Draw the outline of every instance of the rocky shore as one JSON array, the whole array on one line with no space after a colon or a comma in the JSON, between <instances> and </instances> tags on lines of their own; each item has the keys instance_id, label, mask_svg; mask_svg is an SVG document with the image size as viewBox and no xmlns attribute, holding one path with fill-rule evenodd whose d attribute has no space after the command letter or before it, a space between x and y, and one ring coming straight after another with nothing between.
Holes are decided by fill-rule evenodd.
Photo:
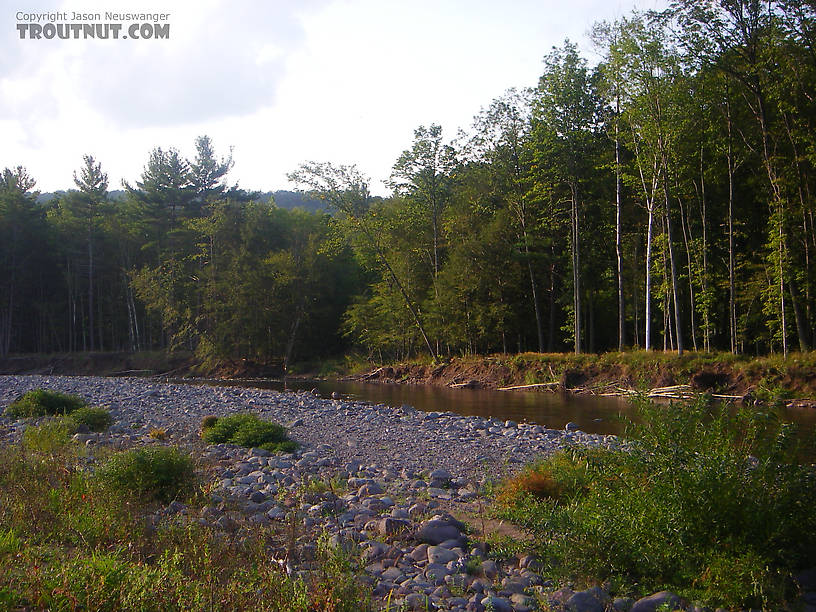
<instances>
[{"instance_id":1,"label":"rocky shore","mask_svg":"<svg viewBox=\"0 0 816 612\"><path fill-rule=\"evenodd\" d=\"M324 399L305 393L161 383L146 379L40 376L0 376L0 411L25 391L39 387L76 394L110 411L115 423L105 434L75 434L75 441L87 445L91 464L97 447L126 448L143 444L172 443L187 449L197 458L200 472L209 484L208 502L200 509L173 502L145 518L147 530L160 529L163 521L197 521L211 526L225 537L253 538L261 526L278 527L269 541L269 552L290 573L309 572L320 543L353 551L361 557L361 577L383 609L497 611L546 609L591 612L610 610L651 611L668 602L672 607L683 603L672 593L659 593L638 601L611 597L603 585L576 592L546 576L535 557L522 553L496 560L488 557L485 542L492 532L505 528L486 519L483 483L511 473L535 457L572 444L601 445L618 443L615 438L578 432L571 424L558 431L531 424L462 416L451 413L424 413L407 406L393 407L336 399ZM204 446L199 435L200 420L207 415L221 416L236 412L254 412L263 418L281 423L302 447L292 455L282 455L225 445ZM18 440L27 424L0 416L0 441L7 444ZM166 440L156 441L158 429L166 434Z\"/></svg>"}]
</instances>

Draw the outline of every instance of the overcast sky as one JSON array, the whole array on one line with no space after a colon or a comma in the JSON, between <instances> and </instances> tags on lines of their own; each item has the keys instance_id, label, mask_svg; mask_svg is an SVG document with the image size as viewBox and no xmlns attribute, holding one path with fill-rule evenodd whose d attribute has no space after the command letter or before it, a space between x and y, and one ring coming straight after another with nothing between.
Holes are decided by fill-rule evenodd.
<instances>
[{"instance_id":1,"label":"overcast sky","mask_svg":"<svg viewBox=\"0 0 816 612\"><path fill-rule=\"evenodd\" d=\"M665 5L659 0L194 0L185 2L0 0L0 167L26 165L41 191L69 188L85 153L95 155L109 175L111 190L138 179L152 147L175 148L192 158L195 136L209 134L219 154L232 150L235 163L230 180L247 189L270 190L291 188L285 176L304 160L355 163L374 180L374 192L386 192L382 185L400 152L410 146L416 126L440 123L447 139L470 124L474 115L508 88L534 86L541 71L543 56L568 36L592 59L587 33L594 22ZM168 40L20 40L17 13L69 12L99 12L120 11L170 12Z\"/></svg>"}]
</instances>

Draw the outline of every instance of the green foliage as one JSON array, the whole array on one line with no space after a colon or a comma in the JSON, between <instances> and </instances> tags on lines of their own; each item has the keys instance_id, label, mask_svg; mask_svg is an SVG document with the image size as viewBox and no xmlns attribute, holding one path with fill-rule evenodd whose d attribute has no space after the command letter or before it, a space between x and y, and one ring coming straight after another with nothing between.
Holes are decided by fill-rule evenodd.
<instances>
[{"instance_id":1,"label":"green foliage","mask_svg":"<svg viewBox=\"0 0 816 612\"><path fill-rule=\"evenodd\" d=\"M107 430L112 425L113 420L109 412L102 408L85 406L74 411L67 417L67 420L74 424L74 432L79 425L85 425L93 432L102 432Z\"/></svg>"},{"instance_id":2,"label":"green foliage","mask_svg":"<svg viewBox=\"0 0 816 612\"><path fill-rule=\"evenodd\" d=\"M214 415L208 415L203 417L201 423L201 430L202 432L214 426L218 422L219 418Z\"/></svg>"},{"instance_id":3,"label":"green foliage","mask_svg":"<svg viewBox=\"0 0 816 612\"><path fill-rule=\"evenodd\" d=\"M297 444L287 438L285 430L281 425L272 422L264 421L254 414L247 413L245 414L236 414L219 418L213 425L202 431L202 438L207 442L212 444L221 443L228 443L246 447L253 447L260 448L274 452L291 452L297 448Z\"/></svg>"},{"instance_id":4,"label":"green foliage","mask_svg":"<svg viewBox=\"0 0 816 612\"><path fill-rule=\"evenodd\" d=\"M22 441L24 447L28 450L34 452L48 454L53 454L62 452L70 443L70 437L75 429L72 423L64 419L49 419L39 425L27 427L23 434Z\"/></svg>"},{"instance_id":5,"label":"green foliage","mask_svg":"<svg viewBox=\"0 0 816 612\"><path fill-rule=\"evenodd\" d=\"M243 610L254 609L281 612L305 612L309 610L371 610L366 591L354 581L359 567L352 558L321 553L319 564L306 580L289 577L270 557L265 539L242 542L220 537L211 530L192 521L182 526L168 519L153 533L144 532L144 516L155 511L155 502L122 489L114 496L107 485L80 468L87 460L69 451L57 457L32 454L20 447L0 447L0 575L4 576L0 593L0 607L11 609L176 611L215 609Z\"/></svg>"},{"instance_id":6,"label":"green foliage","mask_svg":"<svg viewBox=\"0 0 816 612\"><path fill-rule=\"evenodd\" d=\"M816 547L816 518L809 509L816 501L816 474L811 466L798 465L790 426L781 423L772 415L737 409L734 415L724 405L709 406L702 400L693 404L657 406L641 402L638 407L641 424L629 426L630 449L622 450L571 449L529 468L527 474L548 475L557 494L538 495L534 486L526 490L517 484L531 481L522 476L502 499L505 515L529 529L558 572L603 578L618 576L646 591L667 586L714 605L775 607L791 595L791 575L797 568L813 566Z\"/></svg>"},{"instance_id":7,"label":"green foliage","mask_svg":"<svg viewBox=\"0 0 816 612\"><path fill-rule=\"evenodd\" d=\"M112 456L99 471L100 479L114 490L126 493L139 495L164 501L185 497L191 493L195 479L192 458L175 447L150 446L118 453Z\"/></svg>"},{"instance_id":8,"label":"green foliage","mask_svg":"<svg viewBox=\"0 0 816 612\"><path fill-rule=\"evenodd\" d=\"M39 388L28 392L7 407L6 415L13 418L35 417L51 415L62 415L69 414L85 406L86 402L80 397Z\"/></svg>"}]
</instances>

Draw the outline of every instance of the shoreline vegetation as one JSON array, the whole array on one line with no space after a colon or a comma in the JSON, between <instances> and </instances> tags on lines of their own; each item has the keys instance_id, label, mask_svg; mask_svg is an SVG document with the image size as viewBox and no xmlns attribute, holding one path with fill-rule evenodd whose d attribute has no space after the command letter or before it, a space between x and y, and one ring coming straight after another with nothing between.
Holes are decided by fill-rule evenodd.
<instances>
[{"instance_id":1,"label":"shoreline vegetation","mask_svg":"<svg viewBox=\"0 0 816 612\"><path fill-rule=\"evenodd\" d=\"M230 360L200 363L192 353L155 351L139 353L81 353L46 355L14 355L0 360L0 374L49 374L229 379L334 378L384 384L403 384L533 392L561 392L602 396L626 396L642 394L650 398L682 400L704 393L716 399L753 404L776 404L791 407L816 408L816 353L761 356L735 355L728 353L686 353L681 356L669 353L637 351L598 354L528 353L513 355L480 355L457 357L442 361L419 360L390 364L378 364L348 356L317 364L312 362L296 364L286 373L279 363L258 363L246 360Z\"/></svg>"}]
</instances>

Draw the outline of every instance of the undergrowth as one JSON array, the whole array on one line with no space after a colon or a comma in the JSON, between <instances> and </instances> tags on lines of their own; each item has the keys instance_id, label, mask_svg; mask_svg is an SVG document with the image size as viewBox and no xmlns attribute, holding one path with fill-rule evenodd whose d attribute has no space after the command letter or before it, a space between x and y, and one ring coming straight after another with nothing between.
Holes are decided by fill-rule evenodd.
<instances>
[{"instance_id":1,"label":"undergrowth","mask_svg":"<svg viewBox=\"0 0 816 612\"><path fill-rule=\"evenodd\" d=\"M626 436L631 442L628 449L573 448L536 463L502 485L497 496L500 515L530 531L552 572L573 578L583 576L614 581L636 596L668 587L695 601L714 606L784 609L798 593L793 576L799 569L816 566L816 477L813 467L798 464L792 428L772 415L742 408L735 414L726 407L704 402L660 406L638 401L638 424L630 423Z\"/></svg>"},{"instance_id":2,"label":"undergrowth","mask_svg":"<svg viewBox=\"0 0 816 612\"><path fill-rule=\"evenodd\" d=\"M273 452L293 452L297 447L296 443L288 439L284 428L279 424L261 420L256 414L247 413L243 414L236 414L214 419L208 417L206 421L202 423L202 438L209 443L229 443L250 448L260 448Z\"/></svg>"},{"instance_id":3,"label":"undergrowth","mask_svg":"<svg viewBox=\"0 0 816 612\"><path fill-rule=\"evenodd\" d=\"M84 399L76 396L39 388L28 392L9 405L6 411L6 415L12 418L22 418L61 415L69 414L87 405Z\"/></svg>"},{"instance_id":4,"label":"undergrowth","mask_svg":"<svg viewBox=\"0 0 816 612\"><path fill-rule=\"evenodd\" d=\"M289 612L328 610L343 612L370 610L368 594L355 582L356 567L338 553L322 548L316 569L301 576L290 576L272 559L267 542L283 537L269 527L248 538L230 537L193 519L205 497L196 494L187 499L190 516L187 520L163 519L155 529L147 529L146 517L161 509L163 503L141 493L141 487L115 486L103 475L113 464L123 468L117 472L130 474L123 482L137 482L135 465L143 465L148 473L159 464L163 451L150 451L146 455L125 453L105 457L103 449L96 449L96 459L88 456L84 447L70 442L62 420L53 420L27 429L27 444L0 447L0 609L185 611L189 610L241 610ZM88 466L102 465L96 472Z\"/></svg>"}]
</instances>

